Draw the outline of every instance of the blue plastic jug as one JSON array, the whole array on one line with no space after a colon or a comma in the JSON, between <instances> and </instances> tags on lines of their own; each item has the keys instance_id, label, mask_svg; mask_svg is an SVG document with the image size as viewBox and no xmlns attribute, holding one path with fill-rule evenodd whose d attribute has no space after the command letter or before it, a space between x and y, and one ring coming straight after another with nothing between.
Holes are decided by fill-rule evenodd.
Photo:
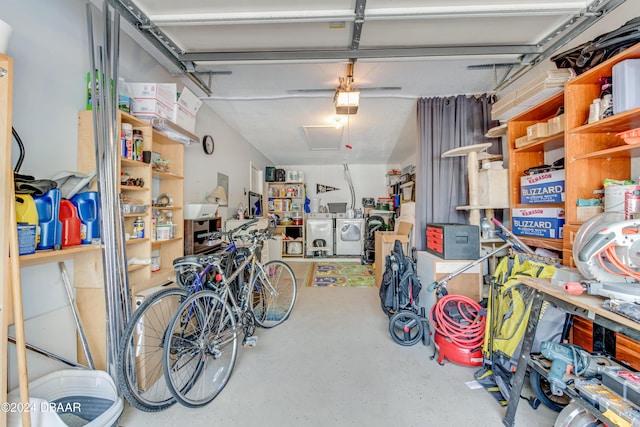
<instances>
[{"instance_id":1,"label":"blue plastic jug","mask_svg":"<svg viewBox=\"0 0 640 427\"><path fill-rule=\"evenodd\" d=\"M100 238L99 204L99 194L95 191L88 191L90 192L79 193L72 197L71 201L76 207L81 223L80 235L82 244L90 244L95 242L93 241Z\"/></svg>"},{"instance_id":2,"label":"blue plastic jug","mask_svg":"<svg viewBox=\"0 0 640 427\"><path fill-rule=\"evenodd\" d=\"M37 247L38 250L47 249L57 249L61 248L62 240L62 224L59 218L59 214L61 195L60 189L56 188L50 190L42 196L34 197L38 214L38 218L40 229L40 241Z\"/></svg>"}]
</instances>

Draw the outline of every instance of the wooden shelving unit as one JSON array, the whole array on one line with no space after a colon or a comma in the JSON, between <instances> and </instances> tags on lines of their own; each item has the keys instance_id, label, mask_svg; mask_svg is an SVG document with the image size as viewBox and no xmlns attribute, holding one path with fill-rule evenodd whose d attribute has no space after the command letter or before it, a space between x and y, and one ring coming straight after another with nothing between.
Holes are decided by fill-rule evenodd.
<instances>
[{"instance_id":1,"label":"wooden shelving unit","mask_svg":"<svg viewBox=\"0 0 640 427\"><path fill-rule=\"evenodd\" d=\"M629 179L631 175L631 160L640 156L640 147L636 145L629 145L615 135L618 133L640 127L640 108L620 113L589 124L585 124L589 113L589 105L600 93L600 78L612 76L612 67L623 60L640 58L640 44L637 44L598 66L569 81L565 87L567 137L565 145L565 165L567 177L566 196L566 220L568 233L565 232L564 248L565 258L569 259L572 255L573 240L582 222L578 220L576 202L580 198L590 198L594 190L602 188L604 179Z\"/></svg>"},{"instance_id":2,"label":"wooden shelving unit","mask_svg":"<svg viewBox=\"0 0 640 427\"><path fill-rule=\"evenodd\" d=\"M559 109L565 105L565 95L561 92L511 119L508 124L509 164L509 171L510 193L509 201L511 209L553 208L565 208L565 203L541 204L527 204L521 203L521 190L520 179L527 169L545 164L545 153L552 150L564 148L565 142L565 132L560 133L539 139L516 149L515 140L527 134L527 127L538 123L545 122L556 115ZM555 239L524 236L518 236L526 245L543 248L563 253L563 238Z\"/></svg>"},{"instance_id":3,"label":"wooden shelving unit","mask_svg":"<svg viewBox=\"0 0 640 427\"><path fill-rule=\"evenodd\" d=\"M143 239L130 239L125 242L128 259L151 260L152 251L158 250L161 258L161 272L173 271L172 263L175 258L182 256L184 248L183 237L183 199L184 145L170 139L163 134L153 129L150 123L119 110L118 115L118 130L125 123L142 132L145 151L150 151L169 161L168 169L160 171L155 169L153 164L121 157L118 166L119 174L127 174L133 178L139 178L144 182L143 186L120 185L119 189L122 200L133 200L148 207L144 213L122 213L125 233L133 234L133 222L140 216L145 224L145 234ZM82 254L84 262L74 262L75 268L74 276L79 311L82 317L97 369L105 369L106 342L105 313L101 252L84 250ZM79 111L78 171L85 173L95 169L94 139L93 134L93 119L91 111ZM133 264L127 266L131 296L150 288L167 282L170 275L151 271L151 263ZM156 214L171 218L174 229L174 236L166 240L158 241L153 234L152 217ZM153 206L154 199L163 194L169 195L172 201L171 206ZM79 351L78 357L81 362L84 356Z\"/></svg>"},{"instance_id":4,"label":"wooden shelving unit","mask_svg":"<svg viewBox=\"0 0 640 427\"><path fill-rule=\"evenodd\" d=\"M305 252L305 229L304 206L305 195L304 182L266 182L265 193L267 197L266 202L266 213L278 215L280 222L277 227L275 233L283 236L282 245L282 257L303 257ZM287 218L300 223L282 223ZM301 249L298 253L297 246Z\"/></svg>"},{"instance_id":5,"label":"wooden shelving unit","mask_svg":"<svg viewBox=\"0 0 640 427\"><path fill-rule=\"evenodd\" d=\"M20 256L20 266L25 267L54 262L72 258L78 255L89 254L95 253L96 255L100 256L99 250L103 249L101 245L82 245L78 246L65 247L59 250L38 250L35 254L24 255Z\"/></svg>"}]
</instances>

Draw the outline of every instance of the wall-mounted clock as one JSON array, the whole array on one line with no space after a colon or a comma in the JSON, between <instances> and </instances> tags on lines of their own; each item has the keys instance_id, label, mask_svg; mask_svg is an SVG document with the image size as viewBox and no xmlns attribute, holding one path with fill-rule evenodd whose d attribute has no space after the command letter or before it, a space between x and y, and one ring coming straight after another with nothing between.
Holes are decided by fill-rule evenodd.
<instances>
[{"instance_id":1,"label":"wall-mounted clock","mask_svg":"<svg viewBox=\"0 0 640 427\"><path fill-rule=\"evenodd\" d=\"M209 155L213 154L215 148L214 141L211 135L205 135L202 140L203 148L204 152Z\"/></svg>"}]
</instances>

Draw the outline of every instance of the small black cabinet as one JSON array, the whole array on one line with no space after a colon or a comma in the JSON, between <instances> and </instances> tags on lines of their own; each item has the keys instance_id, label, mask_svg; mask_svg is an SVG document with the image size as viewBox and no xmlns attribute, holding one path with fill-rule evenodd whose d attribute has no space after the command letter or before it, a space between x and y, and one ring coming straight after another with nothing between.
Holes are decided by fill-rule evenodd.
<instances>
[{"instance_id":1,"label":"small black cabinet","mask_svg":"<svg viewBox=\"0 0 640 427\"><path fill-rule=\"evenodd\" d=\"M184 220L184 255L201 254L212 252L220 247L222 243L211 240L211 234L216 231L220 230L221 226L221 218L220 217L204 220Z\"/></svg>"}]
</instances>

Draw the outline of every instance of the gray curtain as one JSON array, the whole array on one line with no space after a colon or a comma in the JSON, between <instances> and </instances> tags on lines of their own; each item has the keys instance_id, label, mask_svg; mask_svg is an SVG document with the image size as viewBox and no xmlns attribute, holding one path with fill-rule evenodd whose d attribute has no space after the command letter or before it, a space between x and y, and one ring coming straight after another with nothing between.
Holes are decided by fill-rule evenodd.
<instances>
[{"instance_id":1,"label":"gray curtain","mask_svg":"<svg viewBox=\"0 0 640 427\"><path fill-rule=\"evenodd\" d=\"M456 206L468 205L467 156L441 158L442 153L454 148L482 143L491 142L495 144L486 151L495 154L501 154L503 149L499 138L484 138L487 130L498 124L490 119L491 106L493 99L491 95L471 96L460 95L444 98L422 98L418 100L418 118L420 139L417 147L416 176L416 210L415 214L416 248L423 251L426 247L425 231L427 223L468 223L468 211L457 211Z\"/></svg>"}]
</instances>

